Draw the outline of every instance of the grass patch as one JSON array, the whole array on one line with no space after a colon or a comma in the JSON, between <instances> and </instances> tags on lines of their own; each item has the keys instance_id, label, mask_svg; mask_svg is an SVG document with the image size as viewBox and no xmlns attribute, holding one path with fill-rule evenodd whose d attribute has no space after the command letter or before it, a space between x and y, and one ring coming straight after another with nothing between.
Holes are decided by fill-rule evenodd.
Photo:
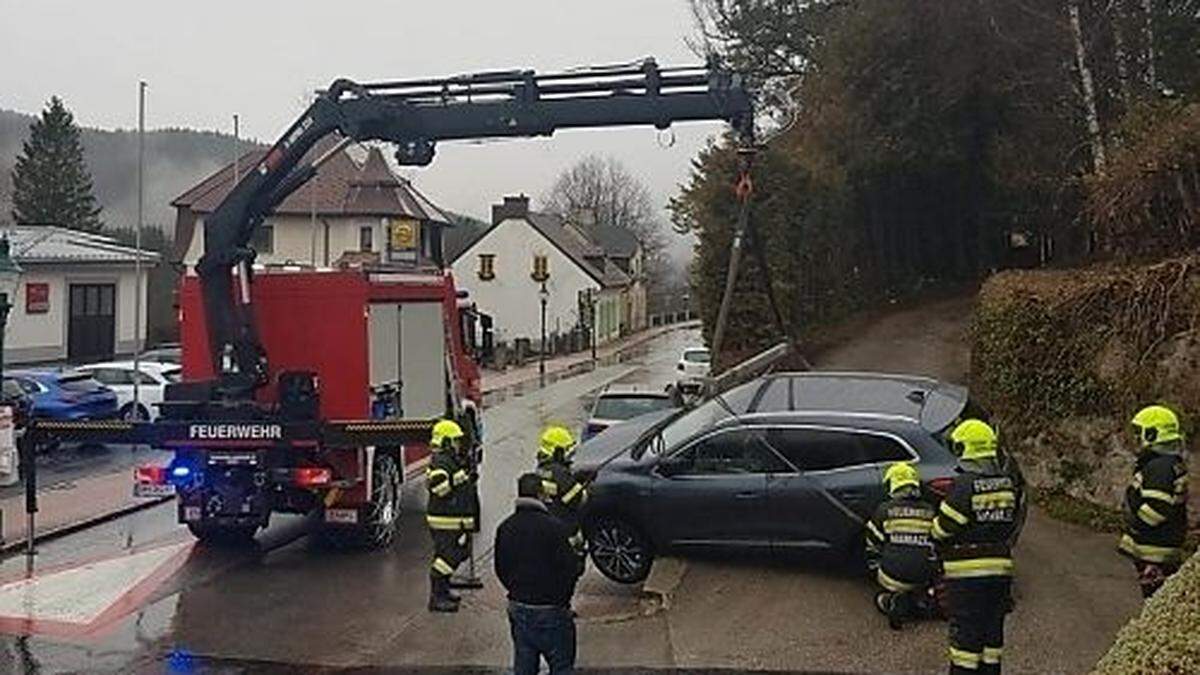
<instances>
[{"instance_id":1,"label":"grass patch","mask_svg":"<svg viewBox=\"0 0 1200 675\"><path fill-rule=\"evenodd\" d=\"M1070 495L1058 489L1043 489L1030 487L1029 492L1030 500L1054 519L1086 527L1099 532L1121 532L1124 523L1123 515L1119 509L1109 507L1084 499Z\"/></svg>"}]
</instances>

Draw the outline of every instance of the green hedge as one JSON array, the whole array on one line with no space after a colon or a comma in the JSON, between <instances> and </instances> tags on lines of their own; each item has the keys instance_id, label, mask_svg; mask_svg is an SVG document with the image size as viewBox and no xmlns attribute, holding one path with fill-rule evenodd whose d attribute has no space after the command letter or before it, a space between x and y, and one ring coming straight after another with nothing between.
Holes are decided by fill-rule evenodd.
<instances>
[{"instance_id":1,"label":"green hedge","mask_svg":"<svg viewBox=\"0 0 1200 675\"><path fill-rule=\"evenodd\" d=\"M1200 385L1183 381L1162 370L1174 368L1178 364L1162 363L1179 338L1191 335L1196 326L1200 304L1200 257L1183 257L1144 267L1112 267L1065 271L1013 271L996 275L983 286L972 328L972 388L974 393L1006 421L1024 428L1077 416L1124 416L1146 401L1166 401L1186 410L1196 410L1200 399Z\"/></svg>"},{"instance_id":2,"label":"green hedge","mask_svg":"<svg viewBox=\"0 0 1200 675\"><path fill-rule=\"evenodd\" d=\"M1121 629L1112 647L1097 665L1095 672L1101 675L1124 675L1132 673L1159 674L1181 674L1200 673L1200 558L1192 556L1175 576L1146 603L1141 614Z\"/></svg>"}]
</instances>

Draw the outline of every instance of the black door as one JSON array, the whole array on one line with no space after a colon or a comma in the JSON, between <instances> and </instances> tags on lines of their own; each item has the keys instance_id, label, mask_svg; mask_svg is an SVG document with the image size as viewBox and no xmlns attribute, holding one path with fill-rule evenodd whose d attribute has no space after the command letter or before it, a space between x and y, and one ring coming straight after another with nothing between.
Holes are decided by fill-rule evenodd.
<instances>
[{"instance_id":1,"label":"black door","mask_svg":"<svg viewBox=\"0 0 1200 675\"><path fill-rule=\"evenodd\" d=\"M68 359L76 363L111 359L115 352L115 284L70 284L69 292Z\"/></svg>"}]
</instances>

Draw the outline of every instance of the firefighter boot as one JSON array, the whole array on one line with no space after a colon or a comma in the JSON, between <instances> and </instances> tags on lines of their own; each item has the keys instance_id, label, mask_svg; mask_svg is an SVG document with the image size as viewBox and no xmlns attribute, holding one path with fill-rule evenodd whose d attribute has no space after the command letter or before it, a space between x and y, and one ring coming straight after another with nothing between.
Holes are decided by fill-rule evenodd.
<instances>
[{"instance_id":1,"label":"firefighter boot","mask_svg":"<svg viewBox=\"0 0 1200 675\"><path fill-rule=\"evenodd\" d=\"M430 596L428 606L428 610L432 612L457 612L459 608L459 600L449 594L449 589L448 578L441 576L431 576Z\"/></svg>"}]
</instances>

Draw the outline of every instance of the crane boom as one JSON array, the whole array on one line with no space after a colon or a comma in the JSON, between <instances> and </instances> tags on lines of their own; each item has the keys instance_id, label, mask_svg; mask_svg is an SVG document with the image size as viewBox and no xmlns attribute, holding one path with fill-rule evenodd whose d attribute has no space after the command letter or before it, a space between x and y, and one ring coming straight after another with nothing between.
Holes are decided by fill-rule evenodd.
<instances>
[{"instance_id":1,"label":"crane boom","mask_svg":"<svg viewBox=\"0 0 1200 675\"><path fill-rule=\"evenodd\" d=\"M267 356L257 334L251 294L253 251L248 244L263 220L281 201L316 174L318 162L300 163L317 142L336 131L350 141L385 141L395 144L398 163L423 167L433 160L438 141L547 136L560 129L618 126L652 126L664 130L676 121L725 120L746 140L752 136L754 107L740 77L715 65L663 68L649 58L639 64L538 75L532 71L495 71L448 78L358 84L341 78L320 93L298 120L293 123L256 166L245 174L204 222L205 254L198 263L211 355L221 397L244 398L268 381Z\"/></svg>"}]
</instances>

